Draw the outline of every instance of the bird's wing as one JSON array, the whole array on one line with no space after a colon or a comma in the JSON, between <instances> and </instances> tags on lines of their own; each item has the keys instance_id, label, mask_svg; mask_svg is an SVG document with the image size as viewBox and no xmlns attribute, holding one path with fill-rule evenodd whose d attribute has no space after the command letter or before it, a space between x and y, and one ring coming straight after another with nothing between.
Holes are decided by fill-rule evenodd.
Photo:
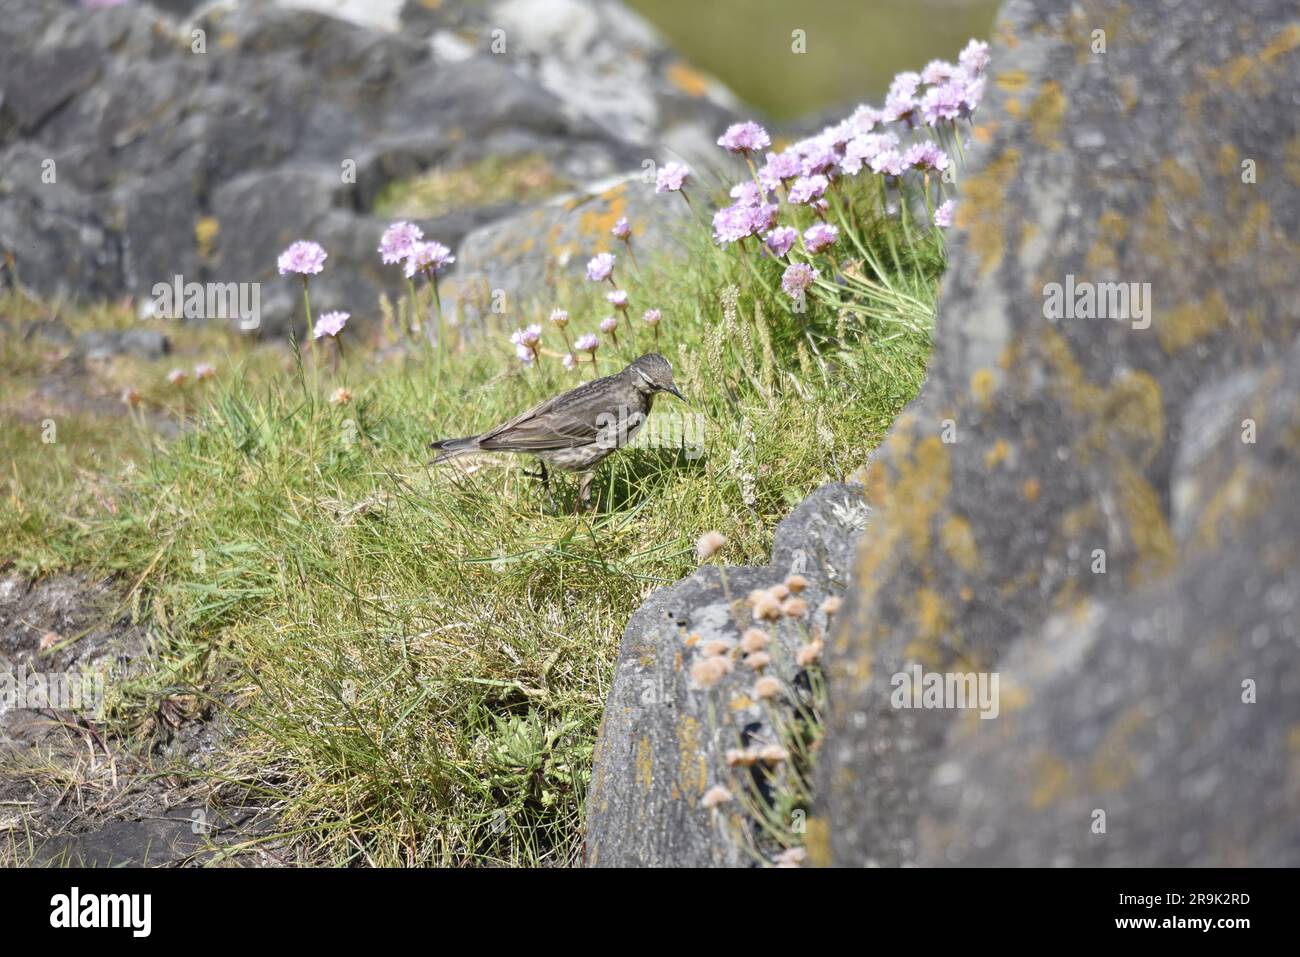
<instances>
[{"instance_id":1,"label":"bird's wing","mask_svg":"<svg viewBox=\"0 0 1300 957\"><path fill-rule=\"evenodd\" d=\"M600 429L605 423L600 414L608 410L599 407L602 403L591 401L594 382L547 400L480 436L479 447L486 450L531 451L542 451L572 448L591 444L597 440Z\"/></svg>"}]
</instances>

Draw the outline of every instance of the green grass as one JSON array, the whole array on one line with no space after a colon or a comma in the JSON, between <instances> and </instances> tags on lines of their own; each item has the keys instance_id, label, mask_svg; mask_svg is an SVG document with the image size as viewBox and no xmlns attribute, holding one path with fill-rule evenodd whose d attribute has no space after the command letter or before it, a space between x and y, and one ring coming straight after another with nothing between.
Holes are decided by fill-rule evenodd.
<instances>
[{"instance_id":1,"label":"green grass","mask_svg":"<svg viewBox=\"0 0 1300 957\"><path fill-rule=\"evenodd\" d=\"M572 185L557 174L545 158L534 153L511 157L490 156L466 166L451 169L438 167L413 177L392 183L385 187L376 200L374 214L387 218L427 219L442 216L463 208L538 201L571 189Z\"/></svg>"},{"instance_id":2,"label":"green grass","mask_svg":"<svg viewBox=\"0 0 1300 957\"><path fill-rule=\"evenodd\" d=\"M715 248L701 232L686 236L689 264L641 262L646 272L620 271L634 307L663 309L662 342L690 408L661 398L654 414L700 413L705 424L703 456L692 459L674 449L629 449L606 460L593 510L573 515L575 483L561 478L553 501L524 472L525 460L483 460L466 469L429 466L431 438L476 432L578 381L550 353L536 369L521 369L503 335L458 346L442 364L424 348L380 352L354 338L339 372L283 364L235 343L221 362L217 382L192 395L182 436L166 441L127 429L131 447L91 478L10 436L16 475L52 469L53 494L16 477L0 507L0 552L26 571L76 567L122 574L135 615L148 621L164 652L152 673L117 691L116 730L141 733L163 699L193 693L231 709L247 735L219 779L277 807L298 861L344 865L569 865L578 861L592 751L622 628L647 593L690 572L697 535L718 528L730 540L723 557L733 563L766 561L775 524L811 489L857 470L923 380L942 241L928 228L912 234L876 216L879 200L864 183L848 203L853 235L839 244L844 284L821 284L802 315L778 291L778 264ZM570 290L571 337L593 329L603 311L598 291L586 284ZM602 347L601 372L612 372L634 355L625 338L621 357ZM164 389L148 399L159 414L181 415ZM83 490L88 480L109 489L111 510ZM324 401L339 384L353 392L346 406ZM556 330L545 330L544 345L559 348Z\"/></svg>"}]
</instances>

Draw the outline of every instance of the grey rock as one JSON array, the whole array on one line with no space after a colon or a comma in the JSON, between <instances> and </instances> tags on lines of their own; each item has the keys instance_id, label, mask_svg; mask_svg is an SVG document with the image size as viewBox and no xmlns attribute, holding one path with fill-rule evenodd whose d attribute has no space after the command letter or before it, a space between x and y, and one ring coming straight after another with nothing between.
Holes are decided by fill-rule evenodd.
<instances>
[{"instance_id":1,"label":"grey rock","mask_svg":"<svg viewBox=\"0 0 1300 957\"><path fill-rule=\"evenodd\" d=\"M876 456L866 482L874 520L861 545L846 615L827 652L831 704L808 850L821 863L1091 863L1169 866L1187 863L1297 863L1297 820L1281 769L1293 762L1283 729L1294 726L1295 651L1292 624L1295 462L1294 391L1281 369L1300 328L1294 312L1300 276L1289 266L1300 239L1300 193L1284 174L1243 182L1241 161L1280 170L1296 128L1290 78L1300 66L1281 0L1238 10L1202 2L1098 3L1088 10L1015 0L1005 5L971 166L964 175L928 381ZM999 719L982 722L967 710L894 708L892 677L919 665L931 673L1005 673L1017 692L1004 692ZM1150 321L1043 317L1047 286L1076 282L1150 283ZM1101 61L1087 51L1091 25L1115 17L1129 43L1112 43ZM1109 809L1110 836L1089 833L1091 809ZM1241 420L1250 414L1261 424L1258 444L1242 444ZM1261 704L1240 704L1245 677L1257 679ZM943 441L946 421L955 423L957 442Z\"/></svg>"},{"instance_id":2,"label":"grey rock","mask_svg":"<svg viewBox=\"0 0 1300 957\"><path fill-rule=\"evenodd\" d=\"M632 255L686 258L679 236L690 223L687 206L676 196L655 194L653 186L638 176L601 185L589 193L565 195L482 226L466 235L459 248L457 271L447 285L447 300L469 322L483 321L490 314L495 290L503 291L508 312L539 300L549 301L564 283L582 279L588 258L603 250L617 255L616 276L638 269ZM631 255L626 245L609 234L613 224L625 216L633 227Z\"/></svg>"},{"instance_id":3,"label":"grey rock","mask_svg":"<svg viewBox=\"0 0 1300 957\"><path fill-rule=\"evenodd\" d=\"M450 0L431 11L424 4L304 2L135 3L92 11L44 0L11 0L0 28L2 48L15 51L0 64L0 150L8 160L0 174L0 248L15 255L18 281L35 293L93 298L148 295L154 283L180 275L187 281L246 282L274 267L274 237L309 237L325 245L332 259L321 292L364 322L380 292L400 289L400 276L376 270L374 204L387 185L436 167L454 170L487 157L541 156L569 182L588 183L637 169L660 137L679 145L724 123L727 98L718 85L686 70L638 17L604 0L557 0L551 11L576 32L557 47L550 27L515 4L486 5ZM428 225L430 235L452 246L468 231L515 210L492 200ZM267 288L262 311L267 328L282 329L296 314L294 295ZM508 53L491 52L491 31L506 24ZM58 169L57 189L39 179L46 159ZM192 49L193 30L203 30L205 50Z\"/></svg>"},{"instance_id":4,"label":"grey rock","mask_svg":"<svg viewBox=\"0 0 1300 957\"><path fill-rule=\"evenodd\" d=\"M1300 475L1300 346L1298 342L1282 361L1260 370L1245 370L1199 392L1188 406L1173 472L1174 527L1186 558L1173 575L1118 601L1087 603L1079 612L1051 618L1040 631L1018 639L998 664L1004 699L1016 704L991 728L970 721L953 730L924 797L919 828L922 863L1013 866L1052 864L1095 866L1289 866L1300 857L1292 736L1300 721L1300 504L1290 491ZM1243 441L1242 418L1259 417L1254 441Z\"/></svg>"},{"instance_id":5,"label":"grey rock","mask_svg":"<svg viewBox=\"0 0 1300 957\"><path fill-rule=\"evenodd\" d=\"M1159 866L1176 867L1293 866L1300 857L1300 802L1294 786L1294 729L1300 721L1300 509L1292 507L1249 526L1244 537L1187 563L1170 579L1127 598L1051 619L1042 628L1016 642L998 663L1003 700L1017 703L995 721L967 721L953 727L924 792L917 827L920 864L934 866ZM1252 580L1265 590L1252 596Z\"/></svg>"},{"instance_id":6,"label":"grey rock","mask_svg":"<svg viewBox=\"0 0 1300 957\"><path fill-rule=\"evenodd\" d=\"M59 51L29 51L19 47L6 47L6 56L0 66L0 89L4 92L0 103L0 135L14 131L29 134L36 132L45 120L92 84L98 76L100 67L98 59L88 45L66 47Z\"/></svg>"},{"instance_id":7,"label":"grey rock","mask_svg":"<svg viewBox=\"0 0 1300 957\"><path fill-rule=\"evenodd\" d=\"M52 154L33 143L19 143L0 154L0 254L10 253L14 258L17 281L28 288L39 289L53 295L112 296L121 292L124 258L121 237L101 213L92 197L63 179L52 183L42 182L43 161Z\"/></svg>"},{"instance_id":8,"label":"grey rock","mask_svg":"<svg viewBox=\"0 0 1300 957\"><path fill-rule=\"evenodd\" d=\"M773 631L772 669L790 688L799 688L799 670L793 659L798 646L826 629L826 617L817 610L826 595L839 593L847 582L855 540L868 517L860 486L832 484L815 491L777 526L770 564L754 567L703 567L681 582L653 593L631 618L624 632L595 756L586 830L586 863L590 866L740 866L757 863L746 848L755 838L734 803L710 812L701 806L701 799L711 786L725 781L736 794L741 788L733 779L750 772L728 770L725 760L726 749L776 741L769 712L750 696L756 675L737 660L734 671L711 689L693 688L689 672L704 643L714 639L736 642L741 635L734 616L748 616L743 601L751 589L768 588L797 571L810 582L803 596L813 611L805 628L795 628L787 618ZM794 703L784 698L773 706L791 717Z\"/></svg>"}]
</instances>

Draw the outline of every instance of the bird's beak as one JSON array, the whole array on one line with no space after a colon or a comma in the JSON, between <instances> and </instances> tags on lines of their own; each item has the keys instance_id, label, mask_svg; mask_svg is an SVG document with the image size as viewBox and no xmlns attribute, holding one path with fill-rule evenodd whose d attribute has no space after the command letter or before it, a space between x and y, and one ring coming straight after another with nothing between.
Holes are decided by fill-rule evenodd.
<instances>
[{"instance_id":1,"label":"bird's beak","mask_svg":"<svg viewBox=\"0 0 1300 957\"><path fill-rule=\"evenodd\" d=\"M680 392L674 385L669 385L666 390L672 394L680 400L684 402L686 401L684 397Z\"/></svg>"}]
</instances>

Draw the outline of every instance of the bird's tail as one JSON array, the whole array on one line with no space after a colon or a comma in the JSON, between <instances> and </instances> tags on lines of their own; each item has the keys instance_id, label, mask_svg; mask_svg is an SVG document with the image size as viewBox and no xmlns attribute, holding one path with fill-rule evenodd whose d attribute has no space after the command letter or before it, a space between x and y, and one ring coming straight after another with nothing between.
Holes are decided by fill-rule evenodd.
<instances>
[{"instance_id":1,"label":"bird's tail","mask_svg":"<svg viewBox=\"0 0 1300 957\"><path fill-rule=\"evenodd\" d=\"M460 455L475 451L479 448L479 436L470 436L466 437L433 441L429 446L438 452L433 461L436 464L447 461Z\"/></svg>"}]
</instances>

